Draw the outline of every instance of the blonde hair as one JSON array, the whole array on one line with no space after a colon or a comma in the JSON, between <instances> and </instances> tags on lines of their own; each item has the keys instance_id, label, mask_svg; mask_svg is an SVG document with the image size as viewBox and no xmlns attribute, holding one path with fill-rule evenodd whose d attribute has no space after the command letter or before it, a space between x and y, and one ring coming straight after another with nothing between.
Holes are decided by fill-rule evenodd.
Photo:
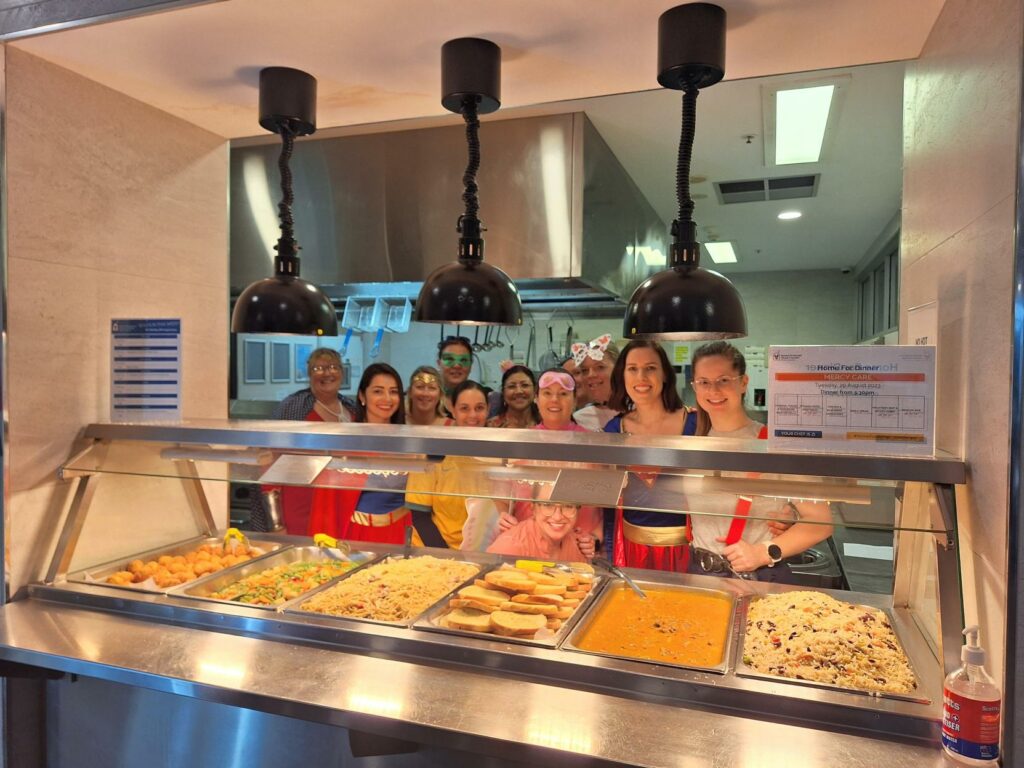
<instances>
[{"instance_id":1,"label":"blonde hair","mask_svg":"<svg viewBox=\"0 0 1024 768\"><path fill-rule=\"evenodd\" d=\"M427 365L421 365L414 370L410 377L406 395L406 411L411 413L413 409L411 400L412 390L415 379L420 375L434 377L439 393L438 399L435 409L435 417L445 417L444 404L444 390L440 374L435 367Z\"/></svg>"}]
</instances>

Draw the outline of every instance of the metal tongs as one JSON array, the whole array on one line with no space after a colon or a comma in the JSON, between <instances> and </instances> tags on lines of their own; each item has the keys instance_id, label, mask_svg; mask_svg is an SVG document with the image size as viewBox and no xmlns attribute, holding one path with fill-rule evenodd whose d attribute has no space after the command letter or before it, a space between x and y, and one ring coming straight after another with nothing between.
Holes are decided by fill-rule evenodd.
<instances>
[{"instance_id":1,"label":"metal tongs","mask_svg":"<svg viewBox=\"0 0 1024 768\"><path fill-rule=\"evenodd\" d=\"M642 599L646 599L647 595L633 580L619 568L604 558L600 557L595 557L591 560L594 564L600 566L621 579Z\"/></svg>"},{"instance_id":2,"label":"metal tongs","mask_svg":"<svg viewBox=\"0 0 1024 768\"><path fill-rule=\"evenodd\" d=\"M413 532L413 528L411 525L406 527L404 536L403 559L409 559L411 554L411 549Z\"/></svg>"},{"instance_id":3,"label":"metal tongs","mask_svg":"<svg viewBox=\"0 0 1024 768\"><path fill-rule=\"evenodd\" d=\"M335 538L323 533L314 534L313 540L317 547L330 558L336 560L343 562L351 562L349 555L351 552L351 546L346 542L340 541Z\"/></svg>"}]
</instances>

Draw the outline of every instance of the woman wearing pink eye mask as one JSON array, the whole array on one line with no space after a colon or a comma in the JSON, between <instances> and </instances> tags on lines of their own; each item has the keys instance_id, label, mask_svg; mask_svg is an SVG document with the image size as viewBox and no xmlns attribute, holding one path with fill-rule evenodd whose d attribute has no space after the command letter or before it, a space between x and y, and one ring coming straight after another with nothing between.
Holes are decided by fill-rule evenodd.
<instances>
[{"instance_id":1,"label":"woman wearing pink eye mask","mask_svg":"<svg viewBox=\"0 0 1024 768\"><path fill-rule=\"evenodd\" d=\"M542 422L532 428L556 431L589 431L572 421L575 404L575 380L570 373L560 368L546 370L539 378L536 398L535 402Z\"/></svg>"},{"instance_id":2,"label":"woman wearing pink eye mask","mask_svg":"<svg viewBox=\"0 0 1024 768\"><path fill-rule=\"evenodd\" d=\"M574 422L572 418L575 401L575 381L572 375L562 368L548 369L539 377L536 402L541 418L541 423L531 428L537 430L583 432L589 431ZM603 513L597 507L583 506L578 508L573 531L581 547L592 553L593 542L599 539L602 533ZM499 530L504 533L521 523L533 519L534 512L533 505L524 499L514 503L511 513L503 512L499 520ZM535 465L540 462L530 462Z\"/></svg>"}]
</instances>

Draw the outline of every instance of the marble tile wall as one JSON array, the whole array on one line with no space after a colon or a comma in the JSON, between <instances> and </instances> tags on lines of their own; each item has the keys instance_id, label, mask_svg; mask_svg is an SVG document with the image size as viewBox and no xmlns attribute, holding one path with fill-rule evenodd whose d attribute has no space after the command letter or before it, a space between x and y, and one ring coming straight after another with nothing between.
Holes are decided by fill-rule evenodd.
<instances>
[{"instance_id":1,"label":"marble tile wall","mask_svg":"<svg viewBox=\"0 0 1024 768\"><path fill-rule=\"evenodd\" d=\"M993 0L981 4L970 0L948 0L918 60L909 65L905 84L903 229L902 236L901 327L906 328L906 309L936 300L938 308L937 447L963 456L969 464L969 483L958 497L967 622L980 622L996 676L1002 675L1006 582L1006 531L1008 503L1009 384L1014 219L1020 98L1022 7L1018 0Z\"/></svg>"},{"instance_id":2,"label":"marble tile wall","mask_svg":"<svg viewBox=\"0 0 1024 768\"><path fill-rule=\"evenodd\" d=\"M225 417L227 410L228 271L227 266L227 144L223 139L48 62L7 47L8 126L9 302L8 374L10 385L10 541L13 591L38 576L50 552L70 486L55 476L85 424L109 419L109 320L114 317L174 317L183 319L183 400L185 417ZM148 516L160 514L156 500L120 499L141 531ZM217 514L226 517L226 489L217 484L213 501ZM101 546L111 546L111 536L132 536L132 525L102 538Z\"/></svg>"}]
</instances>

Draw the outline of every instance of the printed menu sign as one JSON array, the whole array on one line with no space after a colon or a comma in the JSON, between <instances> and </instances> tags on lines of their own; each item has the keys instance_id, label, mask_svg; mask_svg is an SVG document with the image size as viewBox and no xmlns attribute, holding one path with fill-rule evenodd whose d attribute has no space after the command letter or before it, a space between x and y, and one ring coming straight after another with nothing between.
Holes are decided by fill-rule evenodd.
<instances>
[{"instance_id":1,"label":"printed menu sign","mask_svg":"<svg viewBox=\"0 0 1024 768\"><path fill-rule=\"evenodd\" d=\"M137 421L174 420L181 418L181 319L112 319L111 324L111 420L116 422Z\"/></svg>"},{"instance_id":2,"label":"printed menu sign","mask_svg":"<svg viewBox=\"0 0 1024 768\"><path fill-rule=\"evenodd\" d=\"M769 446L779 449L893 455L932 455L934 448L935 347L920 346L771 346L769 356Z\"/></svg>"}]
</instances>

